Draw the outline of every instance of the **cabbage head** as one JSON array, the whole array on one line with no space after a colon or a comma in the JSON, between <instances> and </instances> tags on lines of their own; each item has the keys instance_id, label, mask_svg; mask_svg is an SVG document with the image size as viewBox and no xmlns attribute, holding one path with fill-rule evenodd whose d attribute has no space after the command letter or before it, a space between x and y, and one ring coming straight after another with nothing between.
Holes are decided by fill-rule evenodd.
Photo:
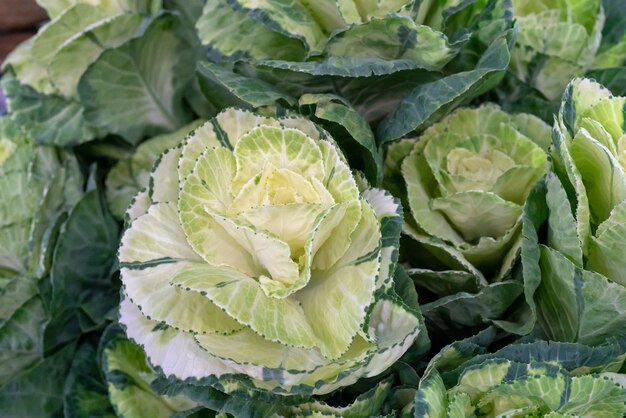
<instances>
[{"instance_id":1,"label":"cabbage head","mask_svg":"<svg viewBox=\"0 0 626 418\"><path fill-rule=\"evenodd\" d=\"M563 417L581 416L593 418L618 417L626 413L626 376L624 372L623 346L613 343L592 347L579 344L540 341L511 344L491 353L481 345L495 335L490 329L480 335L452 344L444 349L432 359L426 370L417 390L414 403L406 407L404 416L425 417L441 416L454 417Z\"/></svg>"},{"instance_id":2,"label":"cabbage head","mask_svg":"<svg viewBox=\"0 0 626 418\"><path fill-rule=\"evenodd\" d=\"M120 321L133 341L143 347L151 364L171 381L210 386L227 394L241 391L305 396L328 393L362 378L381 374L411 346L419 332L418 313L404 305L392 290L401 220L401 206L388 193L375 189L360 190L344 158L328 134L301 117L270 118L230 108L194 131L181 145L164 152L152 173L148 190L137 195L127 214L131 222L122 239L119 254L124 297L120 309Z\"/></svg>"},{"instance_id":3,"label":"cabbage head","mask_svg":"<svg viewBox=\"0 0 626 418\"><path fill-rule=\"evenodd\" d=\"M550 133L548 126L536 117L526 114L508 114L495 105L487 104L477 108L459 109L428 129L417 139L407 139L394 144L388 149L386 182L396 194L404 197L408 206L403 228L407 239L402 248L404 260L417 286L428 291L420 294L420 302L428 302L423 309L432 326L461 329L472 334L472 328L498 318L507 310L524 289L518 282L508 280L518 259L522 238L522 215L526 200L535 184L547 171L547 145ZM396 186L405 183L405 189Z\"/></svg>"},{"instance_id":4,"label":"cabbage head","mask_svg":"<svg viewBox=\"0 0 626 418\"><path fill-rule=\"evenodd\" d=\"M511 66L512 71L520 80L529 81L531 85L550 100L558 100L567 82L573 77L583 74L592 64L601 41L603 24L605 19L601 0L565 1L550 1L552 2L513 0L514 13L518 20L519 32L513 52Z\"/></svg>"},{"instance_id":5,"label":"cabbage head","mask_svg":"<svg viewBox=\"0 0 626 418\"><path fill-rule=\"evenodd\" d=\"M626 136L624 110L626 98L614 96L600 84L588 79L575 79L567 86L553 134L553 157L554 173L546 177L544 209L538 207L534 217L537 227L547 220L547 245L534 246L538 235L529 235L528 257L539 263L541 282L536 294L541 328L548 338L564 341L577 341L587 344L599 344L610 336L621 338L626 335L626 261L624 255L626 251Z\"/></svg>"}]
</instances>

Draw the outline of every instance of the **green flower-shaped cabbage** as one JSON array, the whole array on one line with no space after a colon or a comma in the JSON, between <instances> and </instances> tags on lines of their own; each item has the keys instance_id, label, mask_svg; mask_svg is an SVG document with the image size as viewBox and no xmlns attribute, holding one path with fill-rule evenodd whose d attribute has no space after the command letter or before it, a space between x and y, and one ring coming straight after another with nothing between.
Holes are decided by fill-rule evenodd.
<instances>
[{"instance_id":1,"label":"green flower-shaped cabbage","mask_svg":"<svg viewBox=\"0 0 626 418\"><path fill-rule=\"evenodd\" d=\"M480 417L492 418L501 417L583 417L597 418L622 417L626 412L626 376L620 370L624 363L623 348L617 345L608 345L597 347L543 341L525 344L511 344L494 353L486 353L483 347L468 339L448 346L431 361L422 379L413 404L406 408L412 412L414 417L446 416L451 418Z\"/></svg>"},{"instance_id":2,"label":"green flower-shaped cabbage","mask_svg":"<svg viewBox=\"0 0 626 418\"><path fill-rule=\"evenodd\" d=\"M417 140L405 140L393 145L388 152L387 166L390 183L405 182L406 190L397 193L405 193L410 211L405 222L404 232L415 241L404 246L405 261L414 268L409 271L418 285L427 289L439 297L448 296L426 307L425 311L441 309L448 320L443 321L462 326L484 322L485 318L494 319L503 313L521 292L519 283L501 281L508 276L518 256L521 243L521 217L524 203L534 185L545 173L547 166L547 155L539 144L545 144L549 139L549 127L535 117L525 114L509 115L493 104L474 109L460 109L425 131ZM466 293L459 292L481 293L475 299ZM397 171L401 167L401 179Z\"/></svg>"},{"instance_id":3,"label":"green flower-shaped cabbage","mask_svg":"<svg viewBox=\"0 0 626 418\"><path fill-rule=\"evenodd\" d=\"M591 69L596 69L598 75L604 77L604 70L612 68L616 70L626 62L626 41L624 23L624 17L620 11L621 5L617 2L607 1L605 6L601 0L555 0L551 1L535 0L513 0L513 12L519 26L519 31L516 41L516 45L512 52L511 70L515 77L540 92L543 97L551 102L558 101L567 83L575 76L581 76ZM527 87L522 87L521 94L529 94Z\"/></svg>"},{"instance_id":4,"label":"green flower-shaped cabbage","mask_svg":"<svg viewBox=\"0 0 626 418\"><path fill-rule=\"evenodd\" d=\"M55 221L55 212L66 210L74 205L82 195L82 178L76 160L67 154L59 154L51 147L43 147L37 146L27 139L6 116L0 119L0 291L16 280L26 280L24 276L40 276L44 274L49 263L48 244L50 223Z\"/></svg>"},{"instance_id":5,"label":"green flower-shaped cabbage","mask_svg":"<svg viewBox=\"0 0 626 418\"><path fill-rule=\"evenodd\" d=\"M148 191L139 194L127 213L132 222L123 237L119 254L124 292L120 319L129 337L143 347L152 364L164 374L178 380L210 385L229 393L243 386L284 394L322 394L385 370L409 348L419 332L417 316L400 302L391 289L401 216L399 204L382 191L374 189L360 192L350 170L336 146L310 122L299 118L272 119L229 108L194 132L180 147L168 150L153 170Z\"/></svg>"},{"instance_id":6,"label":"green flower-shaped cabbage","mask_svg":"<svg viewBox=\"0 0 626 418\"><path fill-rule=\"evenodd\" d=\"M574 79L566 89L553 138L554 169L557 175L547 176L545 206L549 213L543 216L537 210L536 225L547 219L548 223L547 245L541 245L531 257L540 262L542 282L536 293L540 320L544 332L552 339L598 344L610 336L622 337L626 335L626 137L624 109L626 105L626 97L612 97L610 92L595 82L587 79Z\"/></svg>"}]
</instances>

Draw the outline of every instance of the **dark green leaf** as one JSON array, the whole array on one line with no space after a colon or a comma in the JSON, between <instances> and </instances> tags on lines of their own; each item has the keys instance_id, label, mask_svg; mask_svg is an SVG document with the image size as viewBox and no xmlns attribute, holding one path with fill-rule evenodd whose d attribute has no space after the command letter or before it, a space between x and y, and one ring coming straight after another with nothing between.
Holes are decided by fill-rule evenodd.
<instances>
[{"instance_id":1,"label":"dark green leaf","mask_svg":"<svg viewBox=\"0 0 626 418\"><path fill-rule=\"evenodd\" d=\"M379 125L376 133L379 144L398 139L413 131L422 129L458 106L485 92L499 83L510 60L510 54L507 39L503 36L490 45L478 63L475 69L451 75L429 83L421 85L414 89Z\"/></svg>"},{"instance_id":2,"label":"dark green leaf","mask_svg":"<svg viewBox=\"0 0 626 418\"><path fill-rule=\"evenodd\" d=\"M50 306L52 321L46 330L46 347L53 347L57 344L72 340L84 332L102 327L111 314L118 302L118 293L111 279L111 269L115 261L118 242L118 228L117 224L103 205L99 193L95 190L86 194L71 212L67 221L63 227L55 250L51 275L52 295Z\"/></svg>"},{"instance_id":3,"label":"dark green leaf","mask_svg":"<svg viewBox=\"0 0 626 418\"><path fill-rule=\"evenodd\" d=\"M39 362L35 366L21 374L0 389L0 410L4 416L14 418L23 418L46 417L54 418L63 416L63 395L64 383L70 367L75 348L73 344L69 344L54 354Z\"/></svg>"}]
</instances>

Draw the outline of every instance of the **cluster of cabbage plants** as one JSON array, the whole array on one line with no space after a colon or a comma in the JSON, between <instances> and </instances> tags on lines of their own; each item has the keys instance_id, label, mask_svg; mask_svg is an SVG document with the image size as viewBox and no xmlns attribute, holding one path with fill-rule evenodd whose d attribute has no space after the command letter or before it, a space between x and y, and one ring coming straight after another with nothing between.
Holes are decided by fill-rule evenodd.
<instances>
[{"instance_id":1,"label":"cluster of cabbage plants","mask_svg":"<svg viewBox=\"0 0 626 418\"><path fill-rule=\"evenodd\" d=\"M626 414L626 96L626 9L622 0L37 0L50 16L35 36L17 47L2 65L0 105L0 417L200 418L205 417L553 417L623 418Z\"/></svg>"}]
</instances>

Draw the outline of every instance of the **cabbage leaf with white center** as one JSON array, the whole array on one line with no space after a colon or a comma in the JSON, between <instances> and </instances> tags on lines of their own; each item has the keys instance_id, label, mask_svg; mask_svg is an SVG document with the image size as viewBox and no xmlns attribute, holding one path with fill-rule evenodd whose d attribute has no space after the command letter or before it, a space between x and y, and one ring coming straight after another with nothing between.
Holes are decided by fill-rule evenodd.
<instances>
[{"instance_id":1,"label":"cabbage leaf with white center","mask_svg":"<svg viewBox=\"0 0 626 418\"><path fill-rule=\"evenodd\" d=\"M124 298L120 307L120 320L129 338L143 348L151 364L161 373L178 383L210 386L224 394L244 390L260 394L271 393L283 398L324 394L354 383L358 378L378 376L406 352L422 330L419 314L402 302L392 289L396 261L401 207L398 201L380 189L360 190L344 158L328 134L303 117L291 116L277 119L229 108L191 133L182 145L165 151L151 174L150 188L136 196L127 213L130 224L123 236L119 252Z\"/></svg>"}]
</instances>

